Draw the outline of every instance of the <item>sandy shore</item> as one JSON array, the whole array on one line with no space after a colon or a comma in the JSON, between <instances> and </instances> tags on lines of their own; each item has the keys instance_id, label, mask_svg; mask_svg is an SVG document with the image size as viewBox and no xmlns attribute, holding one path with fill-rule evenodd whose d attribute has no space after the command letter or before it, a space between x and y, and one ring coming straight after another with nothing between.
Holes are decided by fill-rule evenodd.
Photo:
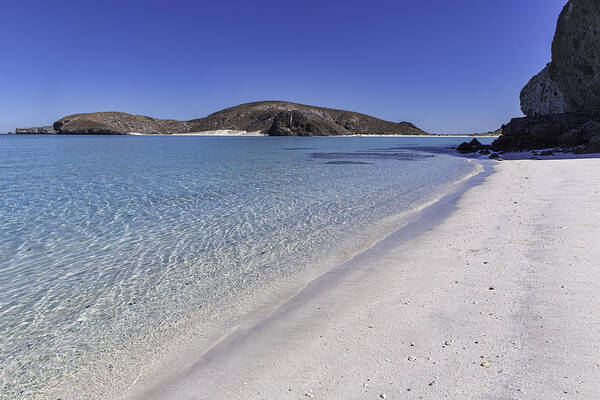
<instances>
[{"instance_id":1,"label":"sandy shore","mask_svg":"<svg viewBox=\"0 0 600 400\"><path fill-rule=\"evenodd\" d=\"M134 136L237 136L267 136L260 131L251 131L251 132L240 130L209 130L211 131L192 132L184 133L162 134L148 134L133 132L128 133L127 135Z\"/></svg>"},{"instance_id":2,"label":"sandy shore","mask_svg":"<svg viewBox=\"0 0 600 400\"><path fill-rule=\"evenodd\" d=\"M253 131L249 132L241 130L211 130L211 131L165 134L148 134L133 132L128 133L127 135L134 136L269 136L259 131ZM408 135L402 135L366 134L356 134L354 135L343 135L321 136L313 136L316 137L339 137L343 138L350 137L402 137L407 138L438 137L471 138L478 138L482 137L489 138L497 138L497 136L487 135L463 135L441 134Z\"/></svg>"},{"instance_id":3,"label":"sandy shore","mask_svg":"<svg viewBox=\"0 0 600 400\"><path fill-rule=\"evenodd\" d=\"M453 202L426 210L422 218L392 235L364 253L313 282L266 319L237 330L175 375L136 384L126 398L142 399L443 399L591 399L600 397L600 179L600 159L571 160L523 160L498 162L495 173Z\"/></svg>"}]
</instances>

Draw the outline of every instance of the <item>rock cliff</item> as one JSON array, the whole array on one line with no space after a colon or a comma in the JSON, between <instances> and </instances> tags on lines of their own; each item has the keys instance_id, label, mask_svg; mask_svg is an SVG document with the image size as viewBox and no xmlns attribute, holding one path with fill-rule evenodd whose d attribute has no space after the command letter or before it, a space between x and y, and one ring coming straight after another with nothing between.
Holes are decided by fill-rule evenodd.
<instances>
[{"instance_id":1,"label":"rock cliff","mask_svg":"<svg viewBox=\"0 0 600 400\"><path fill-rule=\"evenodd\" d=\"M552 44L552 61L524 87L521 93L521 108L526 117L513 119L504 126L502 136L494 142L493 147L502 150L516 150L555 147L560 146L587 152L600 151L600 82L600 0L570 0L564 7L558 19L556 32Z\"/></svg>"},{"instance_id":2,"label":"rock cliff","mask_svg":"<svg viewBox=\"0 0 600 400\"><path fill-rule=\"evenodd\" d=\"M382 120L368 115L347 111L279 101L265 101L244 104L222 110L206 117L187 121L166 120L117 112L101 112L70 115L54 122L53 129L57 134L126 134L130 133L161 134L186 133L222 130L237 130L251 132L258 131L273 136L299 136L357 134L376 134L419 135L427 133L408 122L396 123ZM18 129L17 133L28 131L39 128Z\"/></svg>"},{"instance_id":3,"label":"rock cliff","mask_svg":"<svg viewBox=\"0 0 600 400\"><path fill-rule=\"evenodd\" d=\"M535 75L521 91L520 96L521 110L526 115L540 115L564 113L569 111L563 94L559 87L550 77L549 68L549 63L539 74Z\"/></svg>"},{"instance_id":4,"label":"rock cliff","mask_svg":"<svg viewBox=\"0 0 600 400\"><path fill-rule=\"evenodd\" d=\"M550 75L564 94L570 111L596 115L600 110L600 0L570 0L563 9L559 17L555 34L552 45L552 61L550 69Z\"/></svg>"}]
</instances>

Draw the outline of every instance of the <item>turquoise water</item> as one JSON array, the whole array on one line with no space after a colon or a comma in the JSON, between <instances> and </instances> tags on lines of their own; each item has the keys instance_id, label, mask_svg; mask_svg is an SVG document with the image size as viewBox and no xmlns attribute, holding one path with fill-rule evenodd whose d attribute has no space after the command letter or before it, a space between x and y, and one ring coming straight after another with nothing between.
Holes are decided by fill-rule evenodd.
<instances>
[{"instance_id":1,"label":"turquoise water","mask_svg":"<svg viewBox=\"0 0 600 400\"><path fill-rule=\"evenodd\" d=\"M0 392L4 398L27 398L61 386L85 385L71 380L74 373L101 367L118 382L120 355L136 354L136 359L125 360L128 366L145 363L157 344L174 335L183 323L203 327L203 318L219 318L219 310L251 293L318 267L318 263L341 243L383 219L417 207L448 190L450 184L473 172L477 164L433 150L461 142L460 138L318 138L202 137L0 136Z\"/></svg>"}]
</instances>

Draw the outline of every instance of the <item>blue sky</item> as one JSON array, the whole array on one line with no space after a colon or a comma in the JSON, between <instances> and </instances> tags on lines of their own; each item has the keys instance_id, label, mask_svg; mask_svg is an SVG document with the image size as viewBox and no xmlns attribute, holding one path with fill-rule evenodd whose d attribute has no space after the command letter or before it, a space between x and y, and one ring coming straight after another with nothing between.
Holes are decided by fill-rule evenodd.
<instances>
[{"instance_id":1,"label":"blue sky","mask_svg":"<svg viewBox=\"0 0 600 400\"><path fill-rule=\"evenodd\" d=\"M100 111L121 111L163 118L189 119L204 116L222 108L252 101L276 99L358 111L393 121L407 120L431 132L475 132L495 129L514 116L521 116L518 97L521 87L550 60L550 46L558 15L566 0L496 0L294 1L98 1L24 1L3 2L0 23L0 132L19 127L48 124L70 113Z\"/></svg>"}]
</instances>

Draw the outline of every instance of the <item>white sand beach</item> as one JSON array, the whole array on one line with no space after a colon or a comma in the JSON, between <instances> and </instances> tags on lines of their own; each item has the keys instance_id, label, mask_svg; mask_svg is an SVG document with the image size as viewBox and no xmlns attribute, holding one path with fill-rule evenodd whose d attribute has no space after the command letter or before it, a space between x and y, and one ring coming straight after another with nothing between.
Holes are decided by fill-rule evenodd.
<instances>
[{"instance_id":1,"label":"white sand beach","mask_svg":"<svg viewBox=\"0 0 600 400\"><path fill-rule=\"evenodd\" d=\"M255 131L247 132L249 131L239 130L221 129L219 130L215 130L196 132L179 133L167 134L151 134L134 132L130 132L126 135L137 136L236 136L267 136L260 131Z\"/></svg>"},{"instance_id":2,"label":"white sand beach","mask_svg":"<svg viewBox=\"0 0 600 400\"><path fill-rule=\"evenodd\" d=\"M596 398L600 390L600 244L600 182L597 178L600 159L571 159L563 160L516 160L497 163L495 173L462 195L452 207L439 207L351 261L318 279L268 317L254 325L237 330L192 363L183 367L176 377L139 382L125 397L139 399L442 399L547 399ZM435 225L430 222L446 215L441 223Z\"/></svg>"}]
</instances>

